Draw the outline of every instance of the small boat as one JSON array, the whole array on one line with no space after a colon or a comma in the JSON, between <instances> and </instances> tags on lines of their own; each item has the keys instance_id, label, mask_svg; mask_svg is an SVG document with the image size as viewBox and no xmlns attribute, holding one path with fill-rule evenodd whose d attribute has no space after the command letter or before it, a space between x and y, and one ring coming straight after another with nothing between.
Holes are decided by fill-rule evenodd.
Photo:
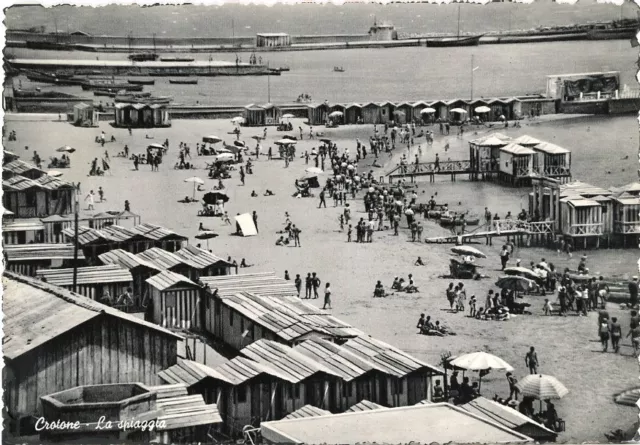
<instances>
[{"instance_id":1,"label":"small boat","mask_svg":"<svg viewBox=\"0 0 640 445\"><path fill-rule=\"evenodd\" d=\"M25 72L26 76L29 80L34 82L49 83L53 84L66 86L71 85L81 85L87 81L87 79L81 78L62 78L55 76L43 73L37 72Z\"/></svg>"},{"instance_id":2,"label":"small boat","mask_svg":"<svg viewBox=\"0 0 640 445\"><path fill-rule=\"evenodd\" d=\"M89 81L82 84L82 90L112 90L116 91L120 90L135 91L143 91L143 85L134 85L127 83L103 82L97 82Z\"/></svg>"},{"instance_id":3,"label":"small boat","mask_svg":"<svg viewBox=\"0 0 640 445\"><path fill-rule=\"evenodd\" d=\"M188 85L196 84L198 83L198 79L169 79L169 83L172 84L190 84Z\"/></svg>"},{"instance_id":4,"label":"small boat","mask_svg":"<svg viewBox=\"0 0 640 445\"><path fill-rule=\"evenodd\" d=\"M111 97L116 97L117 93L116 91L108 90L110 89L107 89L103 90L94 90L93 93L94 96Z\"/></svg>"},{"instance_id":5,"label":"small boat","mask_svg":"<svg viewBox=\"0 0 640 445\"><path fill-rule=\"evenodd\" d=\"M278 71L282 72L286 72L290 71L290 67L288 66L282 66L278 68Z\"/></svg>"},{"instance_id":6,"label":"small boat","mask_svg":"<svg viewBox=\"0 0 640 445\"><path fill-rule=\"evenodd\" d=\"M128 56L129 60L134 61L155 61L157 60L159 56L157 54L153 53L135 53Z\"/></svg>"},{"instance_id":7,"label":"small boat","mask_svg":"<svg viewBox=\"0 0 640 445\"><path fill-rule=\"evenodd\" d=\"M170 96L141 96L134 94L117 94L115 97L116 102L127 103L132 103L155 104L166 104L170 103L174 99Z\"/></svg>"},{"instance_id":8,"label":"small boat","mask_svg":"<svg viewBox=\"0 0 640 445\"><path fill-rule=\"evenodd\" d=\"M473 46L477 46L482 36L483 35L477 35L475 36L451 37L428 39L426 41L426 47L450 47Z\"/></svg>"},{"instance_id":9,"label":"small boat","mask_svg":"<svg viewBox=\"0 0 640 445\"><path fill-rule=\"evenodd\" d=\"M345 71L343 67L341 67L335 66L333 70L335 71L333 72L343 72Z\"/></svg>"},{"instance_id":10,"label":"small boat","mask_svg":"<svg viewBox=\"0 0 640 445\"><path fill-rule=\"evenodd\" d=\"M154 85L155 83L155 79L127 79L128 84L141 85Z\"/></svg>"},{"instance_id":11,"label":"small boat","mask_svg":"<svg viewBox=\"0 0 640 445\"><path fill-rule=\"evenodd\" d=\"M192 58L182 57L162 57L161 56L160 61L165 62L192 62L196 59Z\"/></svg>"}]
</instances>

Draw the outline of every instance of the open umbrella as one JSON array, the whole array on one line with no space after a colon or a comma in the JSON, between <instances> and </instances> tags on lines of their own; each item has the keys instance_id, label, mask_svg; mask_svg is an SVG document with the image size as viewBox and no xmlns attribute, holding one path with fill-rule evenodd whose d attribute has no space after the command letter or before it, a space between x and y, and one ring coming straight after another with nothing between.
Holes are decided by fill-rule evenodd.
<instances>
[{"instance_id":1,"label":"open umbrella","mask_svg":"<svg viewBox=\"0 0 640 445\"><path fill-rule=\"evenodd\" d=\"M162 145L158 143L154 143L149 145L148 144L147 148L157 149L162 150L164 150L165 147Z\"/></svg>"},{"instance_id":2,"label":"open umbrella","mask_svg":"<svg viewBox=\"0 0 640 445\"><path fill-rule=\"evenodd\" d=\"M427 107L420 111L421 114L432 114L436 112L435 108Z\"/></svg>"},{"instance_id":3,"label":"open umbrella","mask_svg":"<svg viewBox=\"0 0 640 445\"><path fill-rule=\"evenodd\" d=\"M191 177L184 180L184 182L192 182L193 184L193 195L195 198L196 184L204 184L204 182L203 180L199 178L194 176L195 177Z\"/></svg>"},{"instance_id":4,"label":"open umbrella","mask_svg":"<svg viewBox=\"0 0 640 445\"><path fill-rule=\"evenodd\" d=\"M55 170L51 170L47 172L47 175L54 177L58 177L63 175L63 173L59 171Z\"/></svg>"},{"instance_id":5,"label":"open umbrella","mask_svg":"<svg viewBox=\"0 0 640 445\"><path fill-rule=\"evenodd\" d=\"M202 140L202 141L206 143L210 143L214 144L222 141L222 139L218 137L213 135L208 135L210 136L204 136Z\"/></svg>"},{"instance_id":6,"label":"open umbrella","mask_svg":"<svg viewBox=\"0 0 640 445\"><path fill-rule=\"evenodd\" d=\"M208 192L203 195L203 201L207 204L214 204L218 202L219 201L221 201L225 203L229 201L229 196L224 192L219 191L216 191L212 192Z\"/></svg>"},{"instance_id":7,"label":"open umbrella","mask_svg":"<svg viewBox=\"0 0 640 445\"><path fill-rule=\"evenodd\" d=\"M402 116L402 117L406 116L406 113L402 111L398 110L397 110L393 112L394 116Z\"/></svg>"},{"instance_id":8,"label":"open umbrella","mask_svg":"<svg viewBox=\"0 0 640 445\"><path fill-rule=\"evenodd\" d=\"M532 374L520 379L516 385L520 390L523 396L533 397L540 400L555 399L560 399L565 396L569 392L567 388L553 376L538 374Z\"/></svg>"},{"instance_id":9,"label":"open umbrella","mask_svg":"<svg viewBox=\"0 0 640 445\"><path fill-rule=\"evenodd\" d=\"M334 111L328 115L330 116L329 117L335 118L333 117L339 117L343 116L343 113L339 111Z\"/></svg>"},{"instance_id":10,"label":"open umbrella","mask_svg":"<svg viewBox=\"0 0 640 445\"><path fill-rule=\"evenodd\" d=\"M66 145L67 146L58 147L60 148L56 149L56 152L59 152L64 153L64 152L68 153L72 153L76 151L76 149Z\"/></svg>"},{"instance_id":11,"label":"open umbrella","mask_svg":"<svg viewBox=\"0 0 640 445\"><path fill-rule=\"evenodd\" d=\"M295 141L297 141L297 138L295 136L289 135L284 135L283 134L282 139L287 139Z\"/></svg>"},{"instance_id":12,"label":"open umbrella","mask_svg":"<svg viewBox=\"0 0 640 445\"><path fill-rule=\"evenodd\" d=\"M457 246L452 248L451 249L452 252L461 255L470 255L479 258L486 258L486 255L484 253L477 249L469 246Z\"/></svg>"},{"instance_id":13,"label":"open umbrella","mask_svg":"<svg viewBox=\"0 0 640 445\"><path fill-rule=\"evenodd\" d=\"M310 167L304 170L308 173L317 174L322 174L324 173L323 170L317 167Z\"/></svg>"},{"instance_id":14,"label":"open umbrella","mask_svg":"<svg viewBox=\"0 0 640 445\"><path fill-rule=\"evenodd\" d=\"M285 114L281 116L283 117L281 118L288 119L294 118L294 114Z\"/></svg>"},{"instance_id":15,"label":"open umbrella","mask_svg":"<svg viewBox=\"0 0 640 445\"><path fill-rule=\"evenodd\" d=\"M243 117L239 116L238 116L231 119L231 122L235 124L241 124L245 122L245 119Z\"/></svg>"},{"instance_id":16,"label":"open umbrella","mask_svg":"<svg viewBox=\"0 0 640 445\"><path fill-rule=\"evenodd\" d=\"M513 290L519 292L525 292L531 289L537 288L535 282L527 278L520 276L506 276L501 278L494 284L502 289Z\"/></svg>"},{"instance_id":17,"label":"open umbrella","mask_svg":"<svg viewBox=\"0 0 640 445\"><path fill-rule=\"evenodd\" d=\"M254 135L255 136L251 136L251 138L257 141L262 141L260 140L266 139L260 136Z\"/></svg>"},{"instance_id":18,"label":"open umbrella","mask_svg":"<svg viewBox=\"0 0 640 445\"><path fill-rule=\"evenodd\" d=\"M449 362L454 366L465 370L474 371L481 371L498 370L513 371L513 368L505 361L494 355L481 351L462 355ZM479 388L481 385L482 373L479 374Z\"/></svg>"},{"instance_id":19,"label":"open umbrella","mask_svg":"<svg viewBox=\"0 0 640 445\"><path fill-rule=\"evenodd\" d=\"M231 153L222 153L215 156L214 161L215 162L222 161L220 162L227 161L231 161L235 159L235 156Z\"/></svg>"},{"instance_id":20,"label":"open umbrella","mask_svg":"<svg viewBox=\"0 0 640 445\"><path fill-rule=\"evenodd\" d=\"M273 142L277 145L285 145L296 144L297 141L288 139L283 139Z\"/></svg>"},{"instance_id":21,"label":"open umbrella","mask_svg":"<svg viewBox=\"0 0 640 445\"><path fill-rule=\"evenodd\" d=\"M218 236L218 234L212 231L200 231L195 237L196 239L205 240L207 241L207 248L209 247L208 242L208 240L214 238Z\"/></svg>"},{"instance_id":22,"label":"open umbrella","mask_svg":"<svg viewBox=\"0 0 640 445\"><path fill-rule=\"evenodd\" d=\"M243 141L239 141L238 140L234 141L234 143L235 146L245 148L246 146L244 142Z\"/></svg>"},{"instance_id":23,"label":"open umbrella","mask_svg":"<svg viewBox=\"0 0 640 445\"><path fill-rule=\"evenodd\" d=\"M330 139L324 138L320 138L319 140L324 143L331 143L332 141Z\"/></svg>"},{"instance_id":24,"label":"open umbrella","mask_svg":"<svg viewBox=\"0 0 640 445\"><path fill-rule=\"evenodd\" d=\"M491 111L491 110L489 107L485 106L480 106L478 107L477 107L473 110L477 113L487 113Z\"/></svg>"},{"instance_id":25,"label":"open umbrella","mask_svg":"<svg viewBox=\"0 0 640 445\"><path fill-rule=\"evenodd\" d=\"M503 272L508 275L520 276L534 280L540 277L532 270L524 267L516 266L518 267L509 267L504 269Z\"/></svg>"},{"instance_id":26,"label":"open umbrella","mask_svg":"<svg viewBox=\"0 0 640 445\"><path fill-rule=\"evenodd\" d=\"M467 111L461 108L455 108L450 110L450 113L454 113L465 114L467 113Z\"/></svg>"}]
</instances>

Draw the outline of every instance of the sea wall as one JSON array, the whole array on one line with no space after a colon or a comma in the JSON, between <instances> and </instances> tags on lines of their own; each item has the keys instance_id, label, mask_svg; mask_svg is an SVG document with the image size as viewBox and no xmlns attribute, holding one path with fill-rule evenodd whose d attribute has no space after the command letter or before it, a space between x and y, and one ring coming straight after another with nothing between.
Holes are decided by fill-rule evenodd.
<instances>
[{"instance_id":1,"label":"sea wall","mask_svg":"<svg viewBox=\"0 0 640 445\"><path fill-rule=\"evenodd\" d=\"M307 35L291 36L291 44L307 44L328 43L359 42L370 41L371 39L369 34L338 34L334 35Z\"/></svg>"},{"instance_id":2,"label":"sea wall","mask_svg":"<svg viewBox=\"0 0 640 445\"><path fill-rule=\"evenodd\" d=\"M608 108L609 114L613 115L626 114L637 113L640 109L640 98L629 98L625 99L608 99Z\"/></svg>"},{"instance_id":3,"label":"sea wall","mask_svg":"<svg viewBox=\"0 0 640 445\"><path fill-rule=\"evenodd\" d=\"M575 101L559 102L557 108L558 113L567 114L608 114L609 112L608 102L606 100L594 101Z\"/></svg>"}]
</instances>

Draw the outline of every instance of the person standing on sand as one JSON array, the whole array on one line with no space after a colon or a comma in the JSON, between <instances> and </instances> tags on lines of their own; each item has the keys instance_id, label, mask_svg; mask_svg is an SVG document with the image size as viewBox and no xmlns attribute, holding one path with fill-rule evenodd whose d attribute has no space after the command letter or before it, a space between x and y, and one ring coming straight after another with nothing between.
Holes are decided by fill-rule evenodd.
<instances>
[{"instance_id":1,"label":"person standing on sand","mask_svg":"<svg viewBox=\"0 0 640 445\"><path fill-rule=\"evenodd\" d=\"M301 230L294 225L293 224L291 231L293 235L294 241L294 247L301 247L300 239L299 235L301 231Z\"/></svg>"},{"instance_id":2,"label":"person standing on sand","mask_svg":"<svg viewBox=\"0 0 640 445\"><path fill-rule=\"evenodd\" d=\"M239 172L240 177L243 187L245 184L245 174L243 166L241 166Z\"/></svg>"},{"instance_id":3,"label":"person standing on sand","mask_svg":"<svg viewBox=\"0 0 640 445\"><path fill-rule=\"evenodd\" d=\"M534 347L532 346L531 346L525 357L525 364L528 368L530 372L530 374L537 374L537 369L539 365L537 354Z\"/></svg>"},{"instance_id":4,"label":"person standing on sand","mask_svg":"<svg viewBox=\"0 0 640 445\"><path fill-rule=\"evenodd\" d=\"M324 304L322 309L327 309L327 304L329 307L329 309L332 309L331 304L331 294L330 283L326 283L325 289Z\"/></svg>"},{"instance_id":5,"label":"person standing on sand","mask_svg":"<svg viewBox=\"0 0 640 445\"><path fill-rule=\"evenodd\" d=\"M312 280L311 273L308 273L305 279L305 299L307 299L311 298L312 292Z\"/></svg>"},{"instance_id":6,"label":"person standing on sand","mask_svg":"<svg viewBox=\"0 0 640 445\"><path fill-rule=\"evenodd\" d=\"M313 299L317 299L319 297L318 293L318 289L321 283L321 281L317 275L315 271L312 274L312 281L313 295Z\"/></svg>"},{"instance_id":7,"label":"person standing on sand","mask_svg":"<svg viewBox=\"0 0 640 445\"><path fill-rule=\"evenodd\" d=\"M506 268L508 260L509 260L509 253L508 248L505 244L500 252L500 256L502 268L501 270L503 270Z\"/></svg>"},{"instance_id":8,"label":"person standing on sand","mask_svg":"<svg viewBox=\"0 0 640 445\"><path fill-rule=\"evenodd\" d=\"M254 210L252 214L252 218L256 229L256 232L259 233L258 224L258 216L256 211Z\"/></svg>"},{"instance_id":9,"label":"person standing on sand","mask_svg":"<svg viewBox=\"0 0 640 445\"><path fill-rule=\"evenodd\" d=\"M319 195L320 201L318 208L321 208L323 204L326 209L325 193L325 189L323 188L320 193Z\"/></svg>"},{"instance_id":10,"label":"person standing on sand","mask_svg":"<svg viewBox=\"0 0 640 445\"><path fill-rule=\"evenodd\" d=\"M302 284L302 281L299 274L296 274L296 279L295 277L294 283L297 291L297 295L299 299L300 297L301 288Z\"/></svg>"},{"instance_id":11,"label":"person standing on sand","mask_svg":"<svg viewBox=\"0 0 640 445\"><path fill-rule=\"evenodd\" d=\"M288 270L285 270L284 275L284 279L288 281L290 280L290 278Z\"/></svg>"},{"instance_id":12,"label":"person standing on sand","mask_svg":"<svg viewBox=\"0 0 640 445\"><path fill-rule=\"evenodd\" d=\"M92 189L89 194L86 196L85 201L88 201L88 210L94 210L94 193Z\"/></svg>"}]
</instances>

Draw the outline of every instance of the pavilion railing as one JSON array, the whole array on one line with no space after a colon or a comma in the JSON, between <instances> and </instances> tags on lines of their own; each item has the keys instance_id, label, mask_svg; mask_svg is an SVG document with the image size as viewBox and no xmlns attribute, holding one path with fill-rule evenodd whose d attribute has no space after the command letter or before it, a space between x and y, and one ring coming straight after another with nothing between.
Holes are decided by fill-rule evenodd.
<instances>
[{"instance_id":1,"label":"pavilion railing","mask_svg":"<svg viewBox=\"0 0 640 445\"><path fill-rule=\"evenodd\" d=\"M449 173L458 173L465 172L470 170L471 164L469 160L465 160L463 161L441 161L436 169L436 162L404 164L405 165L399 165L389 172L386 176L410 174Z\"/></svg>"},{"instance_id":2,"label":"pavilion railing","mask_svg":"<svg viewBox=\"0 0 640 445\"><path fill-rule=\"evenodd\" d=\"M588 224L572 224L569 229L569 235L578 236L582 236L603 235L603 223L590 223Z\"/></svg>"},{"instance_id":3,"label":"pavilion railing","mask_svg":"<svg viewBox=\"0 0 640 445\"><path fill-rule=\"evenodd\" d=\"M640 234L640 221L633 222L621 221L614 221L614 232L622 234Z\"/></svg>"},{"instance_id":4,"label":"pavilion railing","mask_svg":"<svg viewBox=\"0 0 640 445\"><path fill-rule=\"evenodd\" d=\"M503 220L493 220L493 229L497 232L519 231L520 232L532 234L546 234L554 232L554 222L550 221L532 222L523 221L511 219L507 219Z\"/></svg>"}]
</instances>

